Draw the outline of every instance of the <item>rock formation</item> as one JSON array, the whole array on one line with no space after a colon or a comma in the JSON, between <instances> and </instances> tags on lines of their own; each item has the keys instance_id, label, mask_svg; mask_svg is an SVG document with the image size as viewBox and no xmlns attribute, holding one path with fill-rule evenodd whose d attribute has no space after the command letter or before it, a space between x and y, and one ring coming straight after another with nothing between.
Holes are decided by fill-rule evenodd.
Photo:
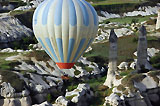
<instances>
[{"instance_id":1,"label":"rock formation","mask_svg":"<svg viewBox=\"0 0 160 106\"><path fill-rule=\"evenodd\" d=\"M109 66L108 64L109 70L108 68L107 78L104 84L106 86L111 87L115 78L115 75L118 74L117 67L117 36L114 31L115 30L111 30L109 40L110 44L109 53Z\"/></svg>"},{"instance_id":2,"label":"rock formation","mask_svg":"<svg viewBox=\"0 0 160 106\"><path fill-rule=\"evenodd\" d=\"M160 75L160 70L155 70L157 71L151 71L147 73L144 73L138 74L139 76L135 78L133 78L137 75L133 74L131 75L129 79L129 76L125 83L123 82L125 77L122 79L122 83L119 85L114 87L111 94L105 98L105 101L104 106L108 106L109 103L112 106L159 106L160 102L160 94L159 96L160 87L159 89L160 84L159 79L160 81L159 73ZM136 89L134 92L133 88L137 88ZM129 83L127 82L131 82L130 81L135 83ZM140 79L142 80L137 80ZM127 90L127 94L126 92ZM126 85L128 86L125 86Z\"/></svg>"},{"instance_id":3,"label":"rock formation","mask_svg":"<svg viewBox=\"0 0 160 106\"><path fill-rule=\"evenodd\" d=\"M149 63L147 59L148 56L147 51L147 40L146 33L147 35L146 29L143 25L139 30L139 37L137 51L137 59L136 70L138 71L142 71L140 70L146 69L151 70L152 68L152 67Z\"/></svg>"},{"instance_id":4,"label":"rock formation","mask_svg":"<svg viewBox=\"0 0 160 106\"><path fill-rule=\"evenodd\" d=\"M1 97L4 97L2 98L0 98L0 106L31 106L32 102L30 97L29 94L30 94L28 90L25 90L19 93L16 93L15 89L10 85L10 83L3 82L1 85L0 94Z\"/></svg>"},{"instance_id":5,"label":"rock formation","mask_svg":"<svg viewBox=\"0 0 160 106\"><path fill-rule=\"evenodd\" d=\"M0 48L2 48L7 47L8 43L13 41L17 41L21 39L23 37L31 37L33 34L32 30L23 25L18 19L10 16L4 16L0 17L0 42L1 46Z\"/></svg>"},{"instance_id":6,"label":"rock formation","mask_svg":"<svg viewBox=\"0 0 160 106\"><path fill-rule=\"evenodd\" d=\"M156 24L156 28L157 30L160 29L160 8L158 11L158 15Z\"/></svg>"}]
</instances>

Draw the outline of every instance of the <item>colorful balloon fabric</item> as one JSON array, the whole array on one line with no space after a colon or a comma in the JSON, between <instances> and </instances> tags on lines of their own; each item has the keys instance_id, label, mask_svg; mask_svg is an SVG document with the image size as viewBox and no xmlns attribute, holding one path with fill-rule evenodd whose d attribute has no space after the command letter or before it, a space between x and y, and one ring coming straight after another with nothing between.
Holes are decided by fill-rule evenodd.
<instances>
[{"instance_id":1,"label":"colorful balloon fabric","mask_svg":"<svg viewBox=\"0 0 160 106\"><path fill-rule=\"evenodd\" d=\"M47 53L56 63L61 69L70 69L81 55L82 55L92 42L94 39L97 33L98 27L98 18L97 14L95 10L89 3L84 0L45 0L37 7L34 13L33 18L33 27L34 33L37 39L41 44Z\"/></svg>"}]
</instances>

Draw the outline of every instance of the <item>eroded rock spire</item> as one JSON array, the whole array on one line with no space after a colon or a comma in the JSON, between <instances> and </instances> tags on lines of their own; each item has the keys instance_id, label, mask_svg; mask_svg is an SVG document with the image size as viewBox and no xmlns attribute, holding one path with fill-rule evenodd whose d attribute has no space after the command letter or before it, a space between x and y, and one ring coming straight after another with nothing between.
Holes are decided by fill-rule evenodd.
<instances>
[{"instance_id":1,"label":"eroded rock spire","mask_svg":"<svg viewBox=\"0 0 160 106\"><path fill-rule=\"evenodd\" d=\"M104 84L106 86L110 87L111 88L115 79L115 75L118 74L117 67L117 39L118 39L116 34L115 33L113 29L112 29L110 33L109 42L110 42L109 51L109 62L108 66L109 68L108 69L107 78Z\"/></svg>"},{"instance_id":2,"label":"eroded rock spire","mask_svg":"<svg viewBox=\"0 0 160 106\"><path fill-rule=\"evenodd\" d=\"M149 63L147 59L148 56L147 51L147 35L146 37L147 34L145 26L142 26L139 30L139 36L137 50L137 60L136 69L138 72L146 69L151 70L152 68L152 67Z\"/></svg>"}]
</instances>

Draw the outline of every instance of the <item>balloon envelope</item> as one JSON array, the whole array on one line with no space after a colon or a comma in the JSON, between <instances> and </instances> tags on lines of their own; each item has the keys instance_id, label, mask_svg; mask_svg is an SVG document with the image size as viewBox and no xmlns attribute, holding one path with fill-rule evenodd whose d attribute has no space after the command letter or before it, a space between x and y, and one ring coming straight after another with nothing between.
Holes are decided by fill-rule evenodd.
<instances>
[{"instance_id":1,"label":"balloon envelope","mask_svg":"<svg viewBox=\"0 0 160 106\"><path fill-rule=\"evenodd\" d=\"M37 39L41 44L47 53L56 63L61 69L68 69L72 67L77 60L84 52L89 46L91 44L97 33L98 27L98 18L97 14L95 10L89 3L84 0L46 0L40 4L36 9L33 16L33 27L34 33Z\"/></svg>"}]
</instances>

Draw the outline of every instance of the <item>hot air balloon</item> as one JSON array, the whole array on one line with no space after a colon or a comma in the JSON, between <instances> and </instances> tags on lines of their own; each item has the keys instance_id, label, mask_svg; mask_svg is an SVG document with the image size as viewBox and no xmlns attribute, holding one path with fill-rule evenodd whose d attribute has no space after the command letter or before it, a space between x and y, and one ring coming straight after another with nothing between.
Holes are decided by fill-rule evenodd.
<instances>
[{"instance_id":1,"label":"hot air balloon","mask_svg":"<svg viewBox=\"0 0 160 106\"><path fill-rule=\"evenodd\" d=\"M87 49L94 39L97 33L98 27L98 18L97 14L95 10L89 3L84 0L45 0L37 7L34 13L33 18L33 30L35 35L37 39L43 47L48 55L54 60L61 70L62 69L70 69L78 59L85 51Z\"/></svg>"}]
</instances>

